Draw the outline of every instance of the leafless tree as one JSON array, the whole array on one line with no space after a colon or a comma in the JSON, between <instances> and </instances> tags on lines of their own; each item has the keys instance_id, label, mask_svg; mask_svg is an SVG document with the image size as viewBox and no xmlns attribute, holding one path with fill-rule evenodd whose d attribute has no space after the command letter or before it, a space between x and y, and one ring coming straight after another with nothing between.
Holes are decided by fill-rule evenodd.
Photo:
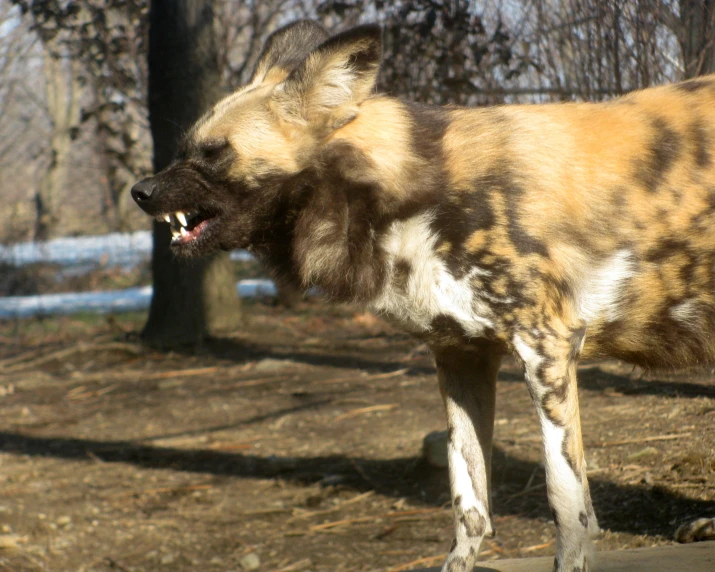
<instances>
[{"instance_id":1,"label":"leafless tree","mask_svg":"<svg viewBox=\"0 0 715 572\"><path fill-rule=\"evenodd\" d=\"M72 144L79 132L82 90L80 85L78 73L79 62L63 54L62 50L51 39L42 44L44 48L44 71L46 86L46 102L51 124L50 151L50 161L35 196L36 206L36 220L34 236L35 240L46 240L54 236L59 219L58 214L58 195L66 184L70 167L69 160Z\"/></svg>"},{"instance_id":2,"label":"leafless tree","mask_svg":"<svg viewBox=\"0 0 715 572\"><path fill-rule=\"evenodd\" d=\"M21 17L20 11L8 2L0 2L0 115L0 187L3 191L3 216L0 222L3 240L17 241L30 239L34 225L34 207L31 202L39 182L38 173L44 172L43 151L50 136L50 124L44 97L45 84L44 77L42 47L36 36L30 31L26 20Z\"/></svg>"},{"instance_id":3,"label":"leafless tree","mask_svg":"<svg viewBox=\"0 0 715 572\"><path fill-rule=\"evenodd\" d=\"M56 227L59 221L58 210L58 195L66 184L70 167L69 160L72 145L79 132L81 101L83 93L79 73L79 63L72 55L62 40L62 34L37 26L37 14L30 6L18 1L22 11L33 15L33 27L41 43L45 84L45 105L50 127L49 146L49 161L35 194L36 216L34 237L42 241L55 234Z\"/></svg>"},{"instance_id":4,"label":"leafless tree","mask_svg":"<svg viewBox=\"0 0 715 572\"><path fill-rule=\"evenodd\" d=\"M134 0L127 2L84 0L83 20L76 24L74 51L86 70L92 103L84 107L82 119L94 127L96 137L97 153L101 166L104 191L102 210L110 229L127 231L130 227L127 210L130 205L128 193L134 181L150 172L151 143L147 135L148 123L146 104L147 71L146 60L148 6L145 0Z\"/></svg>"},{"instance_id":5,"label":"leafless tree","mask_svg":"<svg viewBox=\"0 0 715 572\"><path fill-rule=\"evenodd\" d=\"M518 16L523 24L521 40L525 55L534 63L529 72L518 78L523 87L531 86L548 98L598 100L652 85L661 84L715 71L715 0L632 0L626 3L615 0L534 0L526 3Z\"/></svg>"},{"instance_id":6,"label":"leafless tree","mask_svg":"<svg viewBox=\"0 0 715 572\"><path fill-rule=\"evenodd\" d=\"M63 68L49 67L47 73L71 72L71 82L78 97L66 110L71 111L75 136L81 124L93 127L104 189L101 208L110 230L123 230L127 228L125 200L132 181L145 174L150 168L145 99L146 91L146 37L148 8L146 0L12 0L32 17L33 27L44 45L46 60L68 62ZM52 161L46 177L57 179ZM54 119L57 110L53 115L53 123L61 133L61 124Z\"/></svg>"},{"instance_id":7,"label":"leafless tree","mask_svg":"<svg viewBox=\"0 0 715 572\"><path fill-rule=\"evenodd\" d=\"M232 90L248 81L265 39L276 28L290 21L311 15L311 2L307 0L251 0L244 2L236 2L232 0L216 0L217 45L220 65L223 74L225 89Z\"/></svg>"},{"instance_id":8,"label":"leafless tree","mask_svg":"<svg viewBox=\"0 0 715 572\"><path fill-rule=\"evenodd\" d=\"M514 48L514 36L505 25L498 10L486 18L478 5L467 0L418 0L407 2L384 2L327 0L317 4L317 13L327 25L346 27L366 19L377 21L383 26L384 54L380 78L380 88L389 93L424 103L468 105L498 103L503 99L503 87L510 84L527 69L529 62L522 58Z\"/></svg>"},{"instance_id":9,"label":"leafless tree","mask_svg":"<svg viewBox=\"0 0 715 572\"><path fill-rule=\"evenodd\" d=\"M670 28L677 37L681 50L683 77L690 78L715 72L715 0L682 0L667 2L663 0L660 5L659 15L663 23Z\"/></svg>"},{"instance_id":10,"label":"leafless tree","mask_svg":"<svg viewBox=\"0 0 715 572\"><path fill-rule=\"evenodd\" d=\"M533 9L526 13L527 25L524 32L523 43L536 73L522 79L530 83L534 83L554 98L565 100L574 99L597 100L611 97L636 89L671 80L677 75L678 62L677 43L672 33L659 18L659 4L651 0L634 0L628 3L615 0L534 0Z\"/></svg>"}]
</instances>

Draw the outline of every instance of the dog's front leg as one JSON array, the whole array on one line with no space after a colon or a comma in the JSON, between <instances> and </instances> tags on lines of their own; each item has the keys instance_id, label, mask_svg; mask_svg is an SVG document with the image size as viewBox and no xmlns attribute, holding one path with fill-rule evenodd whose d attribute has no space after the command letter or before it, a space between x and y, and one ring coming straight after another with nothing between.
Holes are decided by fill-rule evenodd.
<instances>
[{"instance_id":1,"label":"dog's front leg","mask_svg":"<svg viewBox=\"0 0 715 572\"><path fill-rule=\"evenodd\" d=\"M548 334L533 331L514 336L514 347L524 363L527 383L540 421L542 431L548 496L549 503L557 529L557 545L554 572L588 572L590 568L589 560L591 549L590 539L598 534L599 529L593 509L587 480L581 433L576 375L576 362L582 346L585 332L582 328L571 329L555 326L548 329Z\"/></svg>"},{"instance_id":2,"label":"dog's front leg","mask_svg":"<svg viewBox=\"0 0 715 572\"><path fill-rule=\"evenodd\" d=\"M455 540L442 572L471 572L477 559L481 542L485 535L492 536L494 532L491 519L490 506L491 453L494 418L496 379L502 356L499 347L485 342L472 344L465 348L434 349L440 386L445 406L449 436L448 455L451 491L455 521Z\"/></svg>"}]
</instances>

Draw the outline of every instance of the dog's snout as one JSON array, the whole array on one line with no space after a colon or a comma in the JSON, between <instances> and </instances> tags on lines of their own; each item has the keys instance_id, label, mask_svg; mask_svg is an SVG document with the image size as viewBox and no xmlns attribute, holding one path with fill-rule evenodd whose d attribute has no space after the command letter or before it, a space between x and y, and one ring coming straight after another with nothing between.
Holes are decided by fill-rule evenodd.
<instances>
[{"instance_id":1,"label":"dog's snout","mask_svg":"<svg viewBox=\"0 0 715 572\"><path fill-rule=\"evenodd\" d=\"M131 194L134 200L139 204L145 203L150 200L156 189L156 184L152 178L145 178L133 186L131 190Z\"/></svg>"}]
</instances>

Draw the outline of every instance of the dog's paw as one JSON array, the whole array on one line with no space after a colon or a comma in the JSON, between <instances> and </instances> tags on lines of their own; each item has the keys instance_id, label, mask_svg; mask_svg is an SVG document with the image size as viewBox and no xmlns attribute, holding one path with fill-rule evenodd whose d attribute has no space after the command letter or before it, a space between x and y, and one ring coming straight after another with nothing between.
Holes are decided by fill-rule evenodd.
<instances>
[{"instance_id":1,"label":"dog's paw","mask_svg":"<svg viewBox=\"0 0 715 572\"><path fill-rule=\"evenodd\" d=\"M692 522L681 525L677 530L675 534L675 540L680 543L687 543L711 540L715 540L715 518L699 518Z\"/></svg>"}]
</instances>

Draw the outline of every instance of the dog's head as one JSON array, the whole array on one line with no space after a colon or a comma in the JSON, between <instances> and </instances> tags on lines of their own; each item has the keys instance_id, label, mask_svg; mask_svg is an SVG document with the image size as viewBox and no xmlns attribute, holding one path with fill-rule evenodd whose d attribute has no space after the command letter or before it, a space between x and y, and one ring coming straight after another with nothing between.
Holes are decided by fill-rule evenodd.
<instances>
[{"instance_id":1,"label":"dog's head","mask_svg":"<svg viewBox=\"0 0 715 572\"><path fill-rule=\"evenodd\" d=\"M360 104L373 93L381 52L380 30L376 25L361 26L332 37L316 22L299 21L278 30L268 38L249 84L218 103L195 124L182 140L175 161L155 176L142 180L132 188L132 197L148 215L172 223L172 250L177 254L196 255L216 250L251 247L272 232L271 225L282 217L290 217L305 190L304 171L315 168L315 159L333 132L353 121L359 113Z\"/></svg>"}]
</instances>

